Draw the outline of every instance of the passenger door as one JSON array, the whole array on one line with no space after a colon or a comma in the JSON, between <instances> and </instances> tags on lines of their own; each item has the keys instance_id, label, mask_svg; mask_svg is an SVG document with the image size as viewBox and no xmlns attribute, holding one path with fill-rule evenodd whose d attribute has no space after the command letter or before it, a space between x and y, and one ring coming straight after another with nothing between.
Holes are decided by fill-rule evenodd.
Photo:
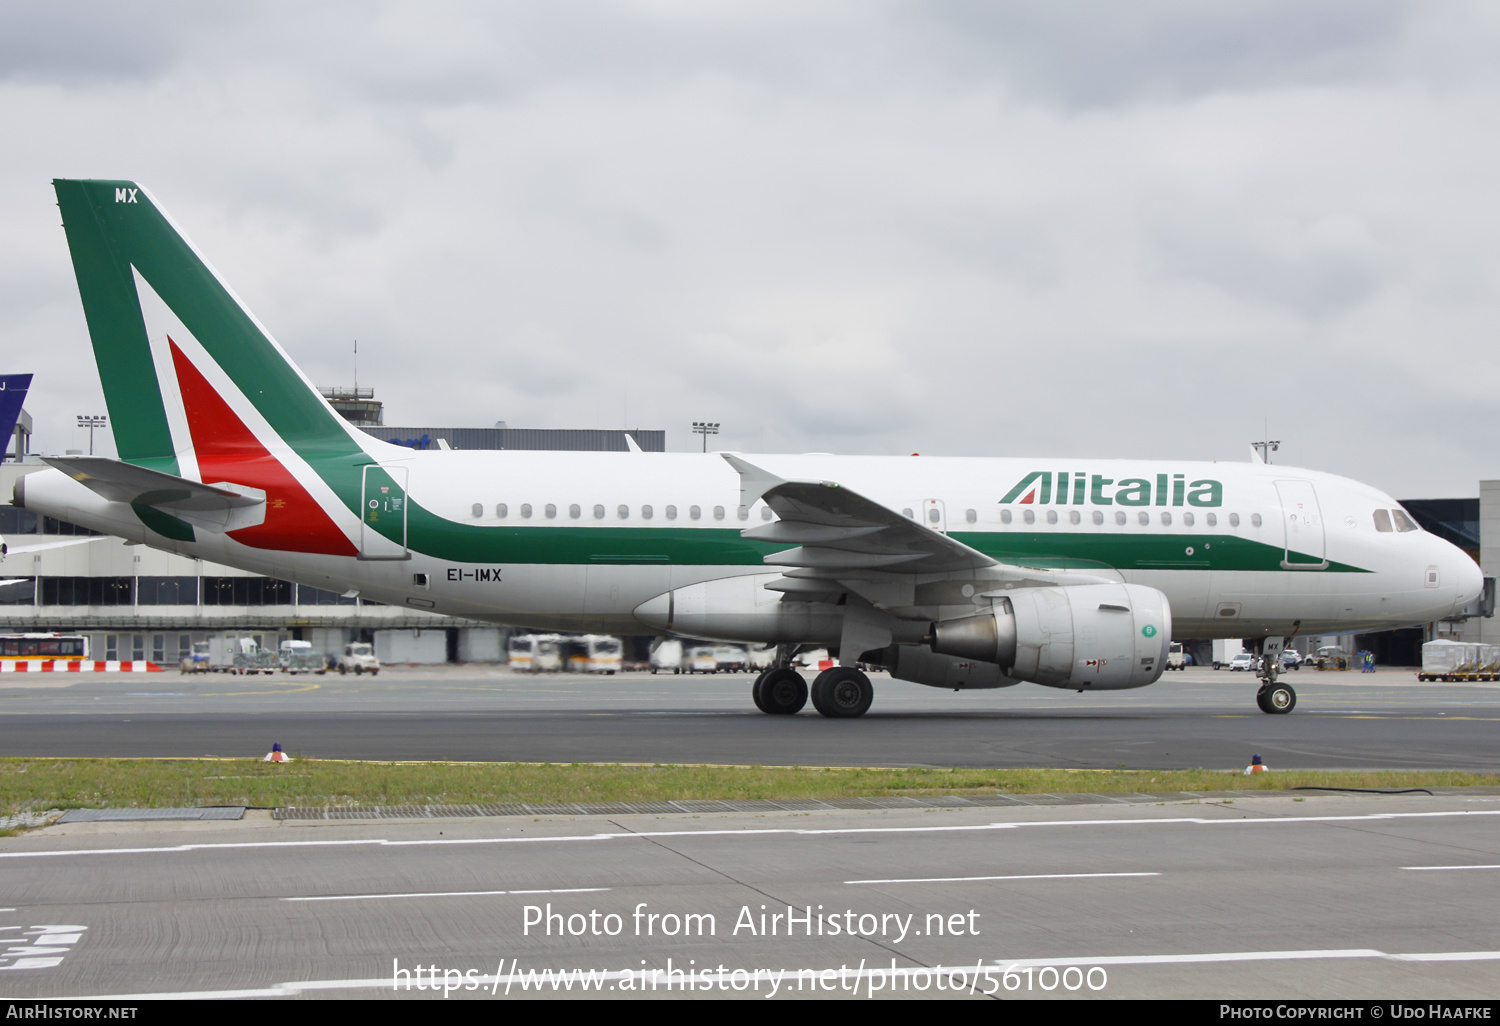
<instances>
[{"instance_id":1,"label":"passenger door","mask_svg":"<svg viewBox=\"0 0 1500 1026\"><path fill-rule=\"evenodd\" d=\"M1281 565L1285 570L1325 570L1329 565L1326 555L1326 540L1324 524L1313 483L1306 481L1276 481L1276 487L1282 507L1282 519L1284 531L1284 555Z\"/></svg>"}]
</instances>

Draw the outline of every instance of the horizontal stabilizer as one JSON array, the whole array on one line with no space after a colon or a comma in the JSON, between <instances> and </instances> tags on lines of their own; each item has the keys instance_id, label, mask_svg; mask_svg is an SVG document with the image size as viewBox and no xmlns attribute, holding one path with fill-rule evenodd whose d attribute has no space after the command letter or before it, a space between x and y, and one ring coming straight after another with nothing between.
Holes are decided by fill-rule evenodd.
<instances>
[{"instance_id":1,"label":"horizontal stabilizer","mask_svg":"<svg viewBox=\"0 0 1500 1026\"><path fill-rule=\"evenodd\" d=\"M43 457L44 461L109 501L148 506L177 513L203 513L227 511L264 505L266 496L263 490L222 482L208 485L104 457L67 456L63 457Z\"/></svg>"}]
</instances>

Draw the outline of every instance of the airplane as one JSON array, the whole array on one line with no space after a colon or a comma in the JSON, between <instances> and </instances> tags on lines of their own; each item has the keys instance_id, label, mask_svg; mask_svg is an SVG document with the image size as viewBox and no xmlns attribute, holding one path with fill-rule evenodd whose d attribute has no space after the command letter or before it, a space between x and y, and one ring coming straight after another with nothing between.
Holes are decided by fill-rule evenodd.
<instances>
[{"instance_id":1,"label":"airplane","mask_svg":"<svg viewBox=\"0 0 1500 1026\"><path fill-rule=\"evenodd\" d=\"M895 679L955 690L1035 684L1084 692L1148 686L1162 675L1171 639L1246 638L1260 657L1257 703L1265 713L1289 713L1297 694L1277 677L1280 649L1294 635L1377 631L1465 614L1485 587L1478 565L1460 549L1420 529L1397 502L1377 489L1335 475L1279 465L1176 461L716 454L413 450L374 439L339 416L142 185L131 181L58 179L53 181L120 458L61 456L15 485L16 505L171 552L411 608L560 632L672 636L778 646L776 664L757 678L750 697L764 713L789 716L811 702L827 718L856 718L870 709L874 686L857 664L881 665ZM827 647L840 661L808 684L792 665L798 652Z\"/></svg>"},{"instance_id":2,"label":"airplane","mask_svg":"<svg viewBox=\"0 0 1500 1026\"><path fill-rule=\"evenodd\" d=\"M10 439L21 414L26 395L34 376L27 373L0 375L0 438ZM8 556L91 542L94 538L88 537L27 544L9 544L4 536L0 534L0 563L4 562ZM28 581L30 578L0 578L0 588Z\"/></svg>"}]
</instances>

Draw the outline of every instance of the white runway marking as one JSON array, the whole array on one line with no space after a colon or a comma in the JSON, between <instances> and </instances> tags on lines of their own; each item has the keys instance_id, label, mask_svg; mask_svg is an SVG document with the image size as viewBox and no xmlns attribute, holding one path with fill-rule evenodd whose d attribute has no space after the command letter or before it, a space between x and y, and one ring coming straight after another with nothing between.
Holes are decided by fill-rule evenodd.
<instances>
[{"instance_id":1,"label":"white runway marking","mask_svg":"<svg viewBox=\"0 0 1500 1026\"><path fill-rule=\"evenodd\" d=\"M1056 967L1240 962L1319 959L1384 959L1413 962L1500 960L1500 952L1489 951L1388 954L1375 949L1332 949L1326 950L1235 952L1175 955L1108 956L994 960L992 972L1048 966ZM274 984L261 988L77 996L67 1000L121 1001L155 999L191 1000L297 996L307 992L351 990L393 990L392 978L299 981ZM505 975L477 975L472 980L482 987L528 982L528 973L518 972ZM649 978L653 970L600 971L595 978L607 982L629 977L636 979ZM864 978L890 973L888 969L845 969L840 979ZM932 970L922 967L897 968L900 975L930 974ZM732 980L731 974L705 973L697 979ZM973 964L948 968L953 971L973 971Z\"/></svg>"},{"instance_id":2,"label":"white runway marking","mask_svg":"<svg viewBox=\"0 0 1500 1026\"><path fill-rule=\"evenodd\" d=\"M994 964L1002 968L1015 969L1044 967L1176 964L1227 963L1256 961L1377 958L1417 962L1446 961L1480 961L1500 959L1500 951L1443 952L1390 954L1374 949L1315 949L1305 950L1229 952L1151 955L1130 955L996 960Z\"/></svg>"},{"instance_id":3,"label":"white runway marking","mask_svg":"<svg viewBox=\"0 0 1500 1026\"><path fill-rule=\"evenodd\" d=\"M1197 817L1177 817L1160 819L1031 821L941 826L823 828L776 828L617 832L554 836L396 840L378 838L313 841L228 842L128 848L72 849L0 852L0 859L104 855L180 853L184 852L365 846L382 847L407 847L509 844L537 844L663 838L794 836L828 836L885 834L955 833L1069 827L1133 828L1163 826L1251 827L1408 820L1426 820L1460 817L1500 816L1500 810L1460 810L1447 812L1395 813L1337 816L1297 816L1248 819L1212 819Z\"/></svg>"},{"instance_id":4,"label":"white runway marking","mask_svg":"<svg viewBox=\"0 0 1500 1026\"><path fill-rule=\"evenodd\" d=\"M611 889L606 887L587 888L515 890L495 890L444 892L426 892L319 896L285 897L278 900L290 902L309 902L394 899L407 898L431 898L481 896L563 894L604 892Z\"/></svg>"},{"instance_id":5,"label":"white runway marking","mask_svg":"<svg viewBox=\"0 0 1500 1026\"><path fill-rule=\"evenodd\" d=\"M1459 865L1437 866L1405 866L1400 868L1410 871L1432 871L1500 869L1500 864L1493 865Z\"/></svg>"},{"instance_id":6,"label":"white runway marking","mask_svg":"<svg viewBox=\"0 0 1500 1026\"><path fill-rule=\"evenodd\" d=\"M848 885L963 882L992 881L1009 881L1130 877L1155 877L1163 874L1156 872L1114 872L1110 873L1042 874L1022 875L972 876L960 877L848 880L843 882Z\"/></svg>"}]
</instances>

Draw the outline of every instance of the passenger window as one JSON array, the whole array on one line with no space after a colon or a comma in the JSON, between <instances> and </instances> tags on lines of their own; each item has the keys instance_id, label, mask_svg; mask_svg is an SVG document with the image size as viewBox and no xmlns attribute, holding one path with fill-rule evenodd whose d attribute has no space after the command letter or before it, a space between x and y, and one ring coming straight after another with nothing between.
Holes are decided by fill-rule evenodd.
<instances>
[{"instance_id":1,"label":"passenger window","mask_svg":"<svg viewBox=\"0 0 1500 1026\"><path fill-rule=\"evenodd\" d=\"M579 519L581 515L581 507L577 504L571 504L568 510L570 518L575 519Z\"/></svg>"},{"instance_id":2,"label":"passenger window","mask_svg":"<svg viewBox=\"0 0 1500 1026\"><path fill-rule=\"evenodd\" d=\"M596 519L603 519L606 513L605 508L602 504L594 504L592 511L593 517Z\"/></svg>"},{"instance_id":3,"label":"passenger window","mask_svg":"<svg viewBox=\"0 0 1500 1026\"><path fill-rule=\"evenodd\" d=\"M677 516L677 508L673 505L667 505L665 508L665 517L669 520L675 520Z\"/></svg>"},{"instance_id":4,"label":"passenger window","mask_svg":"<svg viewBox=\"0 0 1500 1026\"><path fill-rule=\"evenodd\" d=\"M1126 524L1127 520L1126 514L1122 511L1115 511L1115 520L1116 524L1122 526Z\"/></svg>"},{"instance_id":5,"label":"passenger window","mask_svg":"<svg viewBox=\"0 0 1500 1026\"><path fill-rule=\"evenodd\" d=\"M1418 526L1407 516L1403 510L1398 508L1391 511L1397 531L1405 533L1418 530Z\"/></svg>"},{"instance_id":6,"label":"passenger window","mask_svg":"<svg viewBox=\"0 0 1500 1026\"><path fill-rule=\"evenodd\" d=\"M640 511L642 519L652 519L654 511L651 505L643 505Z\"/></svg>"},{"instance_id":7,"label":"passenger window","mask_svg":"<svg viewBox=\"0 0 1500 1026\"><path fill-rule=\"evenodd\" d=\"M1150 520L1149 513L1142 511L1137 514L1138 523L1142 526L1147 526Z\"/></svg>"},{"instance_id":8,"label":"passenger window","mask_svg":"<svg viewBox=\"0 0 1500 1026\"><path fill-rule=\"evenodd\" d=\"M1013 518L1011 510L1007 509L1002 509L1000 515L1001 523L1007 525L1011 524Z\"/></svg>"},{"instance_id":9,"label":"passenger window","mask_svg":"<svg viewBox=\"0 0 1500 1026\"><path fill-rule=\"evenodd\" d=\"M1079 511L1075 510L1071 510L1069 513L1069 522L1073 525L1078 525L1081 521L1081 516Z\"/></svg>"},{"instance_id":10,"label":"passenger window","mask_svg":"<svg viewBox=\"0 0 1500 1026\"><path fill-rule=\"evenodd\" d=\"M553 504L545 504L544 511L545 518L551 519L555 518L557 513L557 507Z\"/></svg>"},{"instance_id":11,"label":"passenger window","mask_svg":"<svg viewBox=\"0 0 1500 1026\"><path fill-rule=\"evenodd\" d=\"M935 507L928 509L928 518L930 523L935 524L939 523L941 515L939 510Z\"/></svg>"},{"instance_id":12,"label":"passenger window","mask_svg":"<svg viewBox=\"0 0 1500 1026\"><path fill-rule=\"evenodd\" d=\"M1228 518L1229 525L1233 528L1238 528L1241 519L1237 513L1231 513Z\"/></svg>"},{"instance_id":13,"label":"passenger window","mask_svg":"<svg viewBox=\"0 0 1500 1026\"><path fill-rule=\"evenodd\" d=\"M701 517L701 508L697 504L689 507L689 515L692 520L699 520Z\"/></svg>"},{"instance_id":14,"label":"passenger window","mask_svg":"<svg viewBox=\"0 0 1500 1026\"><path fill-rule=\"evenodd\" d=\"M713 517L715 520L722 521L725 517L725 508L722 506L713 506Z\"/></svg>"},{"instance_id":15,"label":"passenger window","mask_svg":"<svg viewBox=\"0 0 1500 1026\"><path fill-rule=\"evenodd\" d=\"M1195 524L1195 515L1191 512L1184 512L1183 517L1183 521L1184 525L1190 527Z\"/></svg>"},{"instance_id":16,"label":"passenger window","mask_svg":"<svg viewBox=\"0 0 1500 1026\"><path fill-rule=\"evenodd\" d=\"M1026 524L1030 525L1035 523L1035 512L1030 509L1023 512L1023 519Z\"/></svg>"},{"instance_id":17,"label":"passenger window","mask_svg":"<svg viewBox=\"0 0 1500 1026\"><path fill-rule=\"evenodd\" d=\"M1210 512L1206 514L1206 524L1210 527L1216 527L1217 523L1217 517L1215 513Z\"/></svg>"},{"instance_id":18,"label":"passenger window","mask_svg":"<svg viewBox=\"0 0 1500 1026\"><path fill-rule=\"evenodd\" d=\"M629 518L629 507L623 504L618 506L617 511L617 517L622 520Z\"/></svg>"},{"instance_id":19,"label":"passenger window","mask_svg":"<svg viewBox=\"0 0 1500 1026\"><path fill-rule=\"evenodd\" d=\"M1161 524L1164 526L1170 526L1172 523L1172 517L1171 512L1163 511L1160 516Z\"/></svg>"},{"instance_id":20,"label":"passenger window","mask_svg":"<svg viewBox=\"0 0 1500 1026\"><path fill-rule=\"evenodd\" d=\"M1104 524L1104 517L1102 511L1094 510L1091 516L1092 521L1096 526Z\"/></svg>"},{"instance_id":21,"label":"passenger window","mask_svg":"<svg viewBox=\"0 0 1500 1026\"><path fill-rule=\"evenodd\" d=\"M504 503L498 503L495 511L497 518L504 519L508 516L508 506Z\"/></svg>"},{"instance_id":22,"label":"passenger window","mask_svg":"<svg viewBox=\"0 0 1500 1026\"><path fill-rule=\"evenodd\" d=\"M483 514L483 506L479 503L474 503L471 508L471 513L474 518L480 518Z\"/></svg>"},{"instance_id":23,"label":"passenger window","mask_svg":"<svg viewBox=\"0 0 1500 1026\"><path fill-rule=\"evenodd\" d=\"M523 519L529 519L532 515L532 506L528 503L523 503L520 508L520 514Z\"/></svg>"},{"instance_id":24,"label":"passenger window","mask_svg":"<svg viewBox=\"0 0 1500 1026\"><path fill-rule=\"evenodd\" d=\"M902 515L909 519L914 519L914 511L910 508L902 508Z\"/></svg>"},{"instance_id":25,"label":"passenger window","mask_svg":"<svg viewBox=\"0 0 1500 1026\"><path fill-rule=\"evenodd\" d=\"M1262 527L1262 518L1260 514L1254 513L1251 517L1251 525L1256 528Z\"/></svg>"},{"instance_id":26,"label":"passenger window","mask_svg":"<svg viewBox=\"0 0 1500 1026\"><path fill-rule=\"evenodd\" d=\"M761 519L764 521L768 521L772 519L773 513L769 506L762 506L760 513Z\"/></svg>"},{"instance_id":27,"label":"passenger window","mask_svg":"<svg viewBox=\"0 0 1500 1026\"><path fill-rule=\"evenodd\" d=\"M749 507L741 505L737 509L737 518L742 521L748 520L749 516Z\"/></svg>"},{"instance_id":28,"label":"passenger window","mask_svg":"<svg viewBox=\"0 0 1500 1026\"><path fill-rule=\"evenodd\" d=\"M1046 517L1048 524L1055 525L1058 521L1057 510L1048 510Z\"/></svg>"},{"instance_id":29,"label":"passenger window","mask_svg":"<svg viewBox=\"0 0 1500 1026\"><path fill-rule=\"evenodd\" d=\"M1389 533L1393 530L1390 517L1388 511L1384 509L1376 509L1373 515L1375 527L1378 532Z\"/></svg>"},{"instance_id":30,"label":"passenger window","mask_svg":"<svg viewBox=\"0 0 1500 1026\"><path fill-rule=\"evenodd\" d=\"M967 509L965 512L965 519L967 523L973 524L977 522L977 511L974 509Z\"/></svg>"}]
</instances>

